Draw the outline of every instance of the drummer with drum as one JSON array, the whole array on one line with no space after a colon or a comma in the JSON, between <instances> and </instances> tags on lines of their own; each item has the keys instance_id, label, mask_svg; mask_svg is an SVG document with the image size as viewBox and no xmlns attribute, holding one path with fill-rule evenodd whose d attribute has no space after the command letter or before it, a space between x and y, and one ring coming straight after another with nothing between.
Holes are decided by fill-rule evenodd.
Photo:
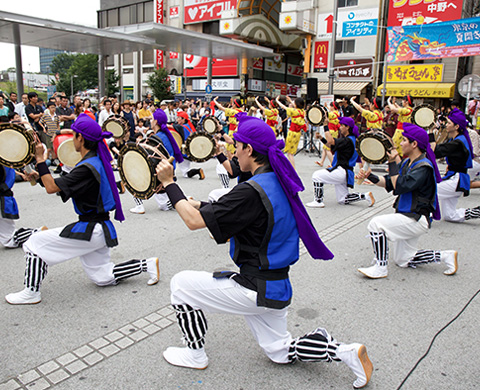
<instances>
[{"instance_id":1,"label":"drummer with drum","mask_svg":"<svg viewBox=\"0 0 480 390\"><path fill-rule=\"evenodd\" d=\"M307 207L316 208L324 208L324 184L334 184L338 203L345 205L360 201L366 201L369 207L373 206L375 202L372 192L364 193L349 193L348 188L354 188L354 174L353 169L357 161L358 155L355 149L356 139L358 135L358 129L352 118L346 117L340 117L339 121L340 125L339 127L342 137L338 138L333 138L327 127L325 130L325 137L324 139L318 131L317 137L335 153L332 162L332 168L318 170L313 173L312 177L314 192L314 200L306 204Z\"/></svg>"},{"instance_id":2,"label":"drummer with drum","mask_svg":"<svg viewBox=\"0 0 480 390\"><path fill-rule=\"evenodd\" d=\"M397 124L397 128L392 138L395 147L400 156L403 157L403 153L400 144L403 140L403 123L411 123L410 118L412 114L413 110L412 105L412 99L410 95L408 95L403 98L402 103L402 107L400 107L396 104L392 104L390 96L387 100L388 105L391 111L398 114Z\"/></svg>"}]
</instances>

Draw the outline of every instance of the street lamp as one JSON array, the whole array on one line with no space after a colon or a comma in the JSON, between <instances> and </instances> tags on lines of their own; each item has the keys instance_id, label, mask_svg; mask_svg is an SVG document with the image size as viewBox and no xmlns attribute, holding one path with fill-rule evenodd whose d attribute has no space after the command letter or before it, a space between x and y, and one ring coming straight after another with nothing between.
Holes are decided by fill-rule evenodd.
<instances>
[{"instance_id":1,"label":"street lamp","mask_svg":"<svg viewBox=\"0 0 480 390\"><path fill-rule=\"evenodd\" d=\"M73 78L77 78L79 76L75 75L71 75L71 100L69 101L73 102L73 98L74 94L73 89Z\"/></svg>"}]
</instances>

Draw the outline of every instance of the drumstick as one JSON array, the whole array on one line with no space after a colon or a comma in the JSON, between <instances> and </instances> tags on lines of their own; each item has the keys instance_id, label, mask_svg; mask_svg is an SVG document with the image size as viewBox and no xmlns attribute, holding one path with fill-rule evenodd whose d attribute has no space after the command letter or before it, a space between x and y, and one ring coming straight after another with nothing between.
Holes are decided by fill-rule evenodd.
<instances>
[{"instance_id":1,"label":"drumstick","mask_svg":"<svg viewBox=\"0 0 480 390\"><path fill-rule=\"evenodd\" d=\"M32 171L33 173L33 170L30 165L31 164L27 164L24 168L25 172L27 172L29 175ZM34 186L38 183L37 182L35 179L31 179L33 180L30 180L30 184L33 186Z\"/></svg>"},{"instance_id":2,"label":"drumstick","mask_svg":"<svg viewBox=\"0 0 480 390\"><path fill-rule=\"evenodd\" d=\"M370 167L370 163L366 162L365 162L363 167L362 170L364 170L366 172L368 171ZM365 179L361 178L359 178L356 180L356 184L360 185L361 184L363 183Z\"/></svg>"}]
</instances>

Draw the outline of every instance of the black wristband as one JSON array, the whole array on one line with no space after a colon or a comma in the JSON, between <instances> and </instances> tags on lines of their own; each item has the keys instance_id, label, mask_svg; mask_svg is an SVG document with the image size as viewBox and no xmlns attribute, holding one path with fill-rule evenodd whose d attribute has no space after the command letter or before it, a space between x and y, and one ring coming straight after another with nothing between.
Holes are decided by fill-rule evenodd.
<instances>
[{"instance_id":1,"label":"black wristband","mask_svg":"<svg viewBox=\"0 0 480 390\"><path fill-rule=\"evenodd\" d=\"M40 176L40 177L44 175L51 174L49 169L45 162L39 162L41 163L37 163L37 170Z\"/></svg>"},{"instance_id":2,"label":"black wristband","mask_svg":"<svg viewBox=\"0 0 480 390\"><path fill-rule=\"evenodd\" d=\"M429 133L429 142L431 143L435 142L435 137L434 133Z\"/></svg>"},{"instance_id":3,"label":"black wristband","mask_svg":"<svg viewBox=\"0 0 480 390\"><path fill-rule=\"evenodd\" d=\"M326 145L327 144L327 140L323 137L319 139L321 140L320 141L324 144Z\"/></svg>"},{"instance_id":4,"label":"black wristband","mask_svg":"<svg viewBox=\"0 0 480 390\"><path fill-rule=\"evenodd\" d=\"M395 162L389 162L388 165L389 172L389 176L395 176L399 174L399 165Z\"/></svg>"},{"instance_id":5,"label":"black wristband","mask_svg":"<svg viewBox=\"0 0 480 390\"><path fill-rule=\"evenodd\" d=\"M173 183L164 188L173 206L181 200L187 200L187 199L184 194L180 187L175 183Z\"/></svg>"},{"instance_id":6,"label":"black wristband","mask_svg":"<svg viewBox=\"0 0 480 390\"><path fill-rule=\"evenodd\" d=\"M374 184L376 184L380 181L379 176L376 175L372 173L371 172L367 178L368 180Z\"/></svg>"},{"instance_id":7,"label":"black wristband","mask_svg":"<svg viewBox=\"0 0 480 390\"><path fill-rule=\"evenodd\" d=\"M219 163L222 164L227 160L227 157L222 153L221 153L216 156L216 157Z\"/></svg>"}]
</instances>

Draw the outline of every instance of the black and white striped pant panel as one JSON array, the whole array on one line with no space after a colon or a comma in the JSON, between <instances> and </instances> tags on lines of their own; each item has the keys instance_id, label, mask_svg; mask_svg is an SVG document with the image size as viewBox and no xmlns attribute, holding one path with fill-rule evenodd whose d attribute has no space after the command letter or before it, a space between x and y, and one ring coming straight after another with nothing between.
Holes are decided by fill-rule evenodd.
<instances>
[{"instance_id":1,"label":"black and white striped pant panel","mask_svg":"<svg viewBox=\"0 0 480 390\"><path fill-rule=\"evenodd\" d=\"M418 251L417 251L413 259L409 261L408 266L412 268L416 268L417 265L424 264L432 263L432 262L436 263L440 263L441 261L441 253L440 251L428 250L420 250Z\"/></svg>"},{"instance_id":2,"label":"black and white striped pant panel","mask_svg":"<svg viewBox=\"0 0 480 390\"><path fill-rule=\"evenodd\" d=\"M365 195L362 193L350 193L346 195L344 202L346 204L348 204L356 202L363 200L365 200Z\"/></svg>"},{"instance_id":3,"label":"black and white striped pant panel","mask_svg":"<svg viewBox=\"0 0 480 390\"><path fill-rule=\"evenodd\" d=\"M229 188L229 184L230 180L229 176L225 174L218 174L220 180L222 184L223 188Z\"/></svg>"},{"instance_id":4,"label":"black and white striped pant panel","mask_svg":"<svg viewBox=\"0 0 480 390\"><path fill-rule=\"evenodd\" d=\"M115 265L113 269L113 275L117 284L121 279L124 279L131 277L147 271L147 266L145 258L141 260L133 259L128 261Z\"/></svg>"},{"instance_id":5,"label":"black and white striped pant panel","mask_svg":"<svg viewBox=\"0 0 480 390\"><path fill-rule=\"evenodd\" d=\"M20 247L29 239L32 234L38 230L39 229L25 228L18 228L20 229L16 230L13 236L13 239L15 243L18 247Z\"/></svg>"},{"instance_id":6,"label":"black and white striped pant panel","mask_svg":"<svg viewBox=\"0 0 480 390\"><path fill-rule=\"evenodd\" d=\"M339 345L339 344L324 328L317 328L316 330L296 339L292 340L288 355L289 362L294 362L297 360L307 362L314 362L323 361L328 362L337 361L341 361L336 355L336 351Z\"/></svg>"},{"instance_id":7,"label":"black and white striped pant panel","mask_svg":"<svg viewBox=\"0 0 480 390\"><path fill-rule=\"evenodd\" d=\"M480 218L480 206L473 208L469 208L465 209L465 220L476 219Z\"/></svg>"},{"instance_id":8,"label":"black and white striped pant panel","mask_svg":"<svg viewBox=\"0 0 480 390\"><path fill-rule=\"evenodd\" d=\"M174 208L174 207L171 202L170 199L168 199L166 205L168 210L173 210Z\"/></svg>"},{"instance_id":9,"label":"black and white striped pant panel","mask_svg":"<svg viewBox=\"0 0 480 390\"><path fill-rule=\"evenodd\" d=\"M135 201L136 206L140 206L143 205L143 201L141 199L134 197L133 196L134 203Z\"/></svg>"},{"instance_id":10,"label":"black and white striped pant panel","mask_svg":"<svg viewBox=\"0 0 480 390\"><path fill-rule=\"evenodd\" d=\"M314 200L319 203L323 202L324 194L324 184L320 182L313 181L314 196Z\"/></svg>"},{"instance_id":11,"label":"black and white striped pant panel","mask_svg":"<svg viewBox=\"0 0 480 390\"><path fill-rule=\"evenodd\" d=\"M172 305L175 310L178 324L183 334L185 342L188 348L195 349L203 348L205 341L205 335L208 328L205 316L202 310L197 310L186 304L181 305Z\"/></svg>"},{"instance_id":12,"label":"black and white striped pant panel","mask_svg":"<svg viewBox=\"0 0 480 390\"><path fill-rule=\"evenodd\" d=\"M30 252L26 252L26 262L25 279L24 281L25 287L29 289L34 292L38 292L40 288L41 284L43 280L46 276L48 271L48 265L38 256Z\"/></svg>"},{"instance_id":13,"label":"black and white striped pant panel","mask_svg":"<svg viewBox=\"0 0 480 390\"><path fill-rule=\"evenodd\" d=\"M386 236L384 232L370 232L370 236L376 261L379 266L387 266L388 262L388 241Z\"/></svg>"}]
</instances>

